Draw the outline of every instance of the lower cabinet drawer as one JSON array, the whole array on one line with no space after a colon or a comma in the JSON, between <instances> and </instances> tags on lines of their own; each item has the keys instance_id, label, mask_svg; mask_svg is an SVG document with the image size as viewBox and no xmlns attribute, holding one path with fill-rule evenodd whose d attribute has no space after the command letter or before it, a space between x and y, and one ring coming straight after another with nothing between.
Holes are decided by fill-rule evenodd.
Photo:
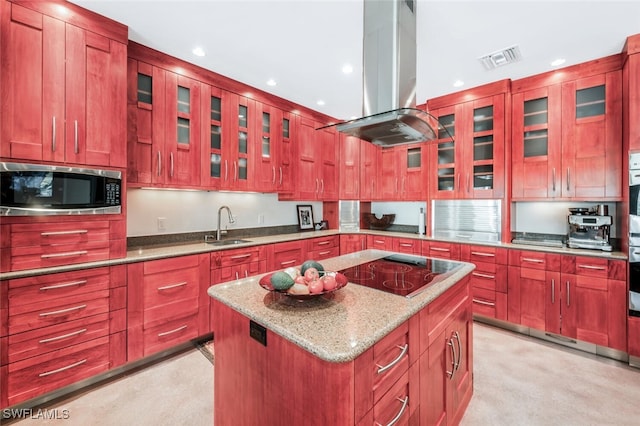
<instances>
[{"instance_id":1,"label":"lower cabinet drawer","mask_svg":"<svg viewBox=\"0 0 640 426\"><path fill-rule=\"evenodd\" d=\"M473 299L473 314L475 314L507 321L507 294L486 289L473 287L472 289Z\"/></svg>"},{"instance_id":2,"label":"lower cabinet drawer","mask_svg":"<svg viewBox=\"0 0 640 426\"><path fill-rule=\"evenodd\" d=\"M359 426L370 425L419 425L419 413L418 409L419 403L419 363L414 363L391 387L377 402L374 406L358 423Z\"/></svg>"},{"instance_id":3,"label":"lower cabinet drawer","mask_svg":"<svg viewBox=\"0 0 640 426\"><path fill-rule=\"evenodd\" d=\"M53 325L108 312L110 307L110 294L109 289L105 290L87 293L64 298L60 298L49 301L45 300L40 302L14 307L9 309L9 334L14 334L28 331L42 327Z\"/></svg>"},{"instance_id":4,"label":"lower cabinet drawer","mask_svg":"<svg viewBox=\"0 0 640 426\"><path fill-rule=\"evenodd\" d=\"M144 357L160 351L177 345L198 337L198 317L197 313L170 321L167 321L144 330Z\"/></svg>"},{"instance_id":5,"label":"lower cabinet drawer","mask_svg":"<svg viewBox=\"0 0 640 426\"><path fill-rule=\"evenodd\" d=\"M16 362L8 365L8 404L13 405L34 397L101 373L112 367L109 357L110 351L110 336L106 336L76 345Z\"/></svg>"},{"instance_id":6,"label":"lower cabinet drawer","mask_svg":"<svg viewBox=\"0 0 640 426\"><path fill-rule=\"evenodd\" d=\"M12 363L35 356L40 355L101 337L108 336L110 331L110 316L108 312L90 317L66 322L59 324L8 336L8 362ZM114 314L124 315L124 311L120 310Z\"/></svg>"},{"instance_id":7,"label":"lower cabinet drawer","mask_svg":"<svg viewBox=\"0 0 640 426\"><path fill-rule=\"evenodd\" d=\"M336 247L329 247L312 251L307 253L307 258L312 259L317 261L329 258L338 256L340 253L340 247L334 246Z\"/></svg>"}]
</instances>

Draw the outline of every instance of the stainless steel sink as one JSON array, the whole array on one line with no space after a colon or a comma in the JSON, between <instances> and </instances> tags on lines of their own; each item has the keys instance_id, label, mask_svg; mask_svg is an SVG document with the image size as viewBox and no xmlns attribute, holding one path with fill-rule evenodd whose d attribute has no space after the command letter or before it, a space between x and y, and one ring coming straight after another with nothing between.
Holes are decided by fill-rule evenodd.
<instances>
[{"instance_id":1,"label":"stainless steel sink","mask_svg":"<svg viewBox=\"0 0 640 426\"><path fill-rule=\"evenodd\" d=\"M238 239L229 239L223 240L207 239L205 236L205 243L216 246L221 246L234 245L246 243L252 242L250 240Z\"/></svg>"}]
</instances>

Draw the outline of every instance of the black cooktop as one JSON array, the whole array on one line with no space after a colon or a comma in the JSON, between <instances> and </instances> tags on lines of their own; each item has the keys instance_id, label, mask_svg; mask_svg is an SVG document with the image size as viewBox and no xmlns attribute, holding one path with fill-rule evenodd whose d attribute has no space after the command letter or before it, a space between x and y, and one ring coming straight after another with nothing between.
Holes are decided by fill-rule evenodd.
<instances>
[{"instance_id":1,"label":"black cooktop","mask_svg":"<svg viewBox=\"0 0 640 426\"><path fill-rule=\"evenodd\" d=\"M412 297L429 286L438 282L449 276L462 265L458 262L412 255L395 254L386 257L344 269L339 271L347 277L350 283L371 287L385 292L407 297Z\"/></svg>"}]
</instances>

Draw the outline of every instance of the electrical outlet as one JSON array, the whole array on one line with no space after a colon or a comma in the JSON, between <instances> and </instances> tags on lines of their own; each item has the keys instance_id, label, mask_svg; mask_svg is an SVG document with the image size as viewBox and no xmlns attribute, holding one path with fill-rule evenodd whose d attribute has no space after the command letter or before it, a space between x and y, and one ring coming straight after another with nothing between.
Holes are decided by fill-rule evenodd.
<instances>
[{"instance_id":1,"label":"electrical outlet","mask_svg":"<svg viewBox=\"0 0 640 426\"><path fill-rule=\"evenodd\" d=\"M166 229L166 218L164 217L158 217L157 220L157 230L160 231L165 231Z\"/></svg>"},{"instance_id":2,"label":"electrical outlet","mask_svg":"<svg viewBox=\"0 0 640 426\"><path fill-rule=\"evenodd\" d=\"M258 214L258 224L264 224L264 215L265 214L262 213Z\"/></svg>"}]
</instances>

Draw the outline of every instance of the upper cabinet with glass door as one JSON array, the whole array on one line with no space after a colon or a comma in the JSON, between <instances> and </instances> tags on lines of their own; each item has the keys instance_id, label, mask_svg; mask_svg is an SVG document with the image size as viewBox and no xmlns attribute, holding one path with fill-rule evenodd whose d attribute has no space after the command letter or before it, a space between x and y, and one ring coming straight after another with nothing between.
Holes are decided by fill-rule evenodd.
<instances>
[{"instance_id":1,"label":"upper cabinet with glass door","mask_svg":"<svg viewBox=\"0 0 640 426\"><path fill-rule=\"evenodd\" d=\"M261 192L276 192L280 181L282 177L282 172L279 165L279 156L282 137L283 115L281 110L266 104L256 102L256 113L257 117L256 124L257 146L255 150L254 189Z\"/></svg>"},{"instance_id":2,"label":"upper cabinet with glass door","mask_svg":"<svg viewBox=\"0 0 640 426\"><path fill-rule=\"evenodd\" d=\"M437 142L430 145L430 157L435 164L430 180L430 196L434 199L501 198L504 194L505 182L505 168L504 141L505 125L507 118L505 110L505 97L509 87L507 80L494 83L428 101L427 105L438 120L439 125Z\"/></svg>"},{"instance_id":3,"label":"upper cabinet with glass door","mask_svg":"<svg viewBox=\"0 0 640 426\"><path fill-rule=\"evenodd\" d=\"M621 104L622 88L619 56L613 56L520 80L514 81L512 87L512 196L515 201L540 199L619 200L622 196L621 188L622 176L622 117Z\"/></svg>"}]
</instances>

